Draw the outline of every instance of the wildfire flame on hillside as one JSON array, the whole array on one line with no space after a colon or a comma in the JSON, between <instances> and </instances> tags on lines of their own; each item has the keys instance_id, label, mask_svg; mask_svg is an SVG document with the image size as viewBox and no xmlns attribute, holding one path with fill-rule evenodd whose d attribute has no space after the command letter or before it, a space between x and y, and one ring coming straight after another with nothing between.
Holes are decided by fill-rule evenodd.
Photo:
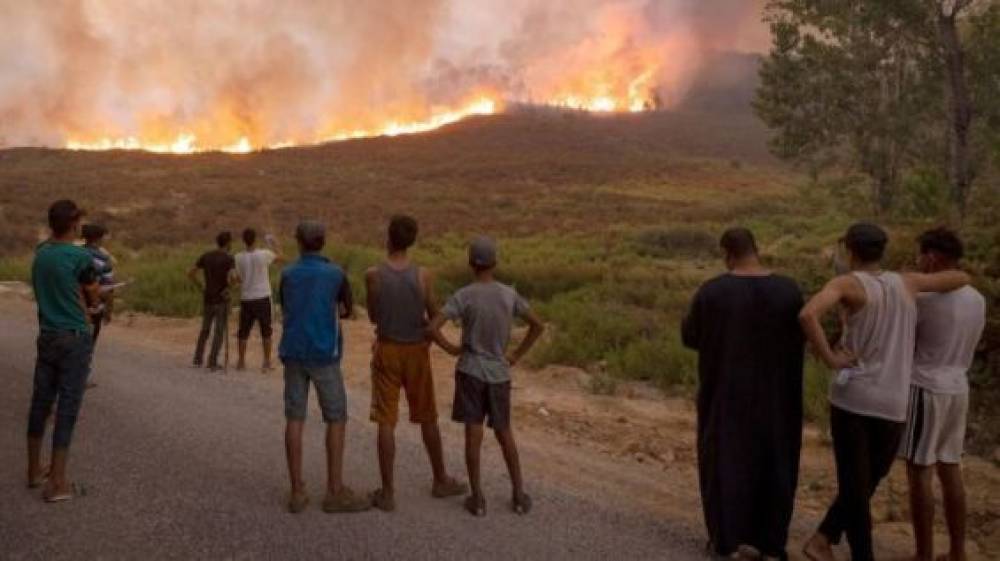
<instances>
[{"instance_id":1,"label":"wildfire flame on hillside","mask_svg":"<svg viewBox=\"0 0 1000 561\"><path fill-rule=\"evenodd\" d=\"M601 113L638 112L672 106L683 98L705 50L741 47L727 35L755 15L760 0L498 0L380 0L377 6L345 0L323 2L248 0L238 5L221 0L177 0L171 3L136 3L129 0L51 0L53 4L9 3L0 9L10 32L0 37L0 145L60 146L76 150L137 150L182 154L207 151L236 153L357 138L411 134L433 130L470 116L498 114L509 104L530 104Z\"/></svg>"}]
</instances>

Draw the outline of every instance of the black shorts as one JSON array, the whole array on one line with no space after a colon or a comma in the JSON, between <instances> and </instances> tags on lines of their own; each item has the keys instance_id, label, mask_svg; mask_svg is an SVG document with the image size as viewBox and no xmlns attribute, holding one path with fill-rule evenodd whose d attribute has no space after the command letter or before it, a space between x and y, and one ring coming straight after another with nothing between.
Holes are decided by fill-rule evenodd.
<instances>
[{"instance_id":1,"label":"black shorts","mask_svg":"<svg viewBox=\"0 0 1000 561\"><path fill-rule=\"evenodd\" d=\"M270 297L254 300L241 301L239 316L238 339L243 340L248 339L255 321L259 323L262 338L269 339L272 335L272 309Z\"/></svg>"},{"instance_id":2,"label":"black shorts","mask_svg":"<svg viewBox=\"0 0 1000 561\"><path fill-rule=\"evenodd\" d=\"M502 383L488 383L474 377L461 372L456 372L455 383L455 392L452 419L457 422L467 424L481 424L486 420L489 427L498 431L506 430L510 427L511 405L511 385L509 381Z\"/></svg>"}]
</instances>

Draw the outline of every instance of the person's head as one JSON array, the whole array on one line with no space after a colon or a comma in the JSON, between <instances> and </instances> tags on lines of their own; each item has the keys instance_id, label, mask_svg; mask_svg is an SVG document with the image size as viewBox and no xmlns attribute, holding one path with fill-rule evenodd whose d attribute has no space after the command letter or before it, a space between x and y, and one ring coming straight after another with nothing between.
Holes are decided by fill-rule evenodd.
<instances>
[{"instance_id":1,"label":"person's head","mask_svg":"<svg viewBox=\"0 0 1000 561\"><path fill-rule=\"evenodd\" d=\"M216 244L219 249L227 249L227 251L230 246L232 241L232 235L230 231L224 231L217 234L216 239Z\"/></svg>"},{"instance_id":2,"label":"person's head","mask_svg":"<svg viewBox=\"0 0 1000 561\"><path fill-rule=\"evenodd\" d=\"M418 225L415 219L406 215L396 215L391 218L388 230L387 248L389 252L393 253L406 251L415 243L418 232Z\"/></svg>"},{"instance_id":3,"label":"person's head","mask_svg":"<svg viewBox=\"0 0 1000 561\"><path fill-rule=\"evenodd\" d=\"M872 223L856 223L849 228L843 240L844 245L849 253L852 268L856 268L879 263L883 258L888 241L888 236L882 228Z\"/></svg>"},{"instance_id":4,"label":"person's head","mask_svg":"<svg viewBox=\"0 0 1000 561\"><path fill-rule=\"evenodd\" d=\"M63 239L75 239L79 237L80 222L84 214L83 210L78 207L74 201L65 199L54 202L48 209L48 223L51 231L54 238Z\"/></svg>"},{"instance_id":5,"label":"person's head","mask_svg":"<svg viewBox=\"0 0 1000 561\"><path fill-rule=\"evenodd\" d=\"M297 226L295 236L301 253L316 253L322 250L325 244L325 227L322 223L315 221L303 221Z\"/></svg>"},{"instance_id":6,"label":"person's head","mask_svg":"<svg viewBox=\"0 0 1000 561\"><path fill-rule=\"evenodd\" d=\"M924 232L918 239L919 249L918 266L922 272L929 273L956 268L964 255L964 245L956 233L944 227L940 227Z\"/></svg>"},{"instance_id":7,"label":"person's head","mask_svg":"<svg viewBox=\"0 0 1000 561\"><path fill-rule=\"evenodd\" d=\"M725 261L727 268L732 269L739 265L752 260L756 260L758 256L758 248L753 234L749 229L741 227L736 227L725 231L720 240L720 246L725 255Z\"/></svg>"},{"instance_id":8,"label":"person's head","mask_svg":"<svg viewBox=\"0 0 1000 561\"><path fill-rule=\"evenodd\" d=\"M83 240L89 245L96 245L101 243L107 234L107 229L102 225L90 223L82 226L81 233Z\"/></svg>"},{"instance_id":9,"label":"person's head","mask_svg":"<svg viewBox=\"0 0 1000 561\"><path fill-rule=\"evenodd\" d=\"M256 242L257 236L255 229L251 228L245 228L242 233L242 238L247 248L253 247Z\"/></svg>"},{"instance_id":10,"label":"person's head","mask_svg":"<svg viewBox=\"0 0 1000 561\"><path fill-rule=\"evenodd\" d=\"M470 243L468 253L470 267L478 274L485 272L491 271L497 266L497 250L495 242L491 238L484 236L479 236Z\"/></svg>"}]
</instances>

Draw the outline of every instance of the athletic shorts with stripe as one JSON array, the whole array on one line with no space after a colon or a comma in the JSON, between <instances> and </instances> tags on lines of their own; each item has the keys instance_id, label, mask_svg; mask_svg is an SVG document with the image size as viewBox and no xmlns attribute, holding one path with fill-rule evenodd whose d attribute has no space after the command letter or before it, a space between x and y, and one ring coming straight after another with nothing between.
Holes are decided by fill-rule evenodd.
<instances>
[{"instance_id":1,"label":"athletic shorts with stripe","mask_svg":"<svg viewBox=\"0 0 1000 561\"><path fill-rule=\"evenodd\" d=\"M397 425L400 394L401 389L405 390L409 411L409 420L416 425L436 422L438 417L428 343L414 343L410 344L385 341L377 341L374 347L371 367L372 375L372 394L370 418L375 423Z\"/></svg>"},{"instance_id":2,"label":"athletic shorts with stripe","mask_svg":"<svg viewBox=\"0 0 1000 561\"><path fill-rule=\"evenodd\" d=\"M969 399L968 394L945 394L935 393L917 386L911 386L908 418L898 456L913 464L923 466L931 466L938 463L959 464L963 455Z\"/></svg>"}]
</instances>

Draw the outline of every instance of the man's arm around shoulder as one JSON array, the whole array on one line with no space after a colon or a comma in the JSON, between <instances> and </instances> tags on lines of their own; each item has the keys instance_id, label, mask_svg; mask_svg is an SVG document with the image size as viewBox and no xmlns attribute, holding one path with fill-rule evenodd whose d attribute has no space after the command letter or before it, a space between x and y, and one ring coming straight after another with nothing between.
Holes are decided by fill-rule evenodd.
<instances>
[{"instance_id":1,"label":"man's arm around shoulder","mask_svg":"<svg viewBox=\"0 0 1000 561\"><path fill-rule=\"evenodd\" d=\"M950 292L964 287L970 284L972 279L970 275L960 270L948 270L939 272L926 274L924 273L906 273L902 274L904 282L911 293L915 295L924 292L933 292L937 293Z\"/></svg>"}]
</instances>

